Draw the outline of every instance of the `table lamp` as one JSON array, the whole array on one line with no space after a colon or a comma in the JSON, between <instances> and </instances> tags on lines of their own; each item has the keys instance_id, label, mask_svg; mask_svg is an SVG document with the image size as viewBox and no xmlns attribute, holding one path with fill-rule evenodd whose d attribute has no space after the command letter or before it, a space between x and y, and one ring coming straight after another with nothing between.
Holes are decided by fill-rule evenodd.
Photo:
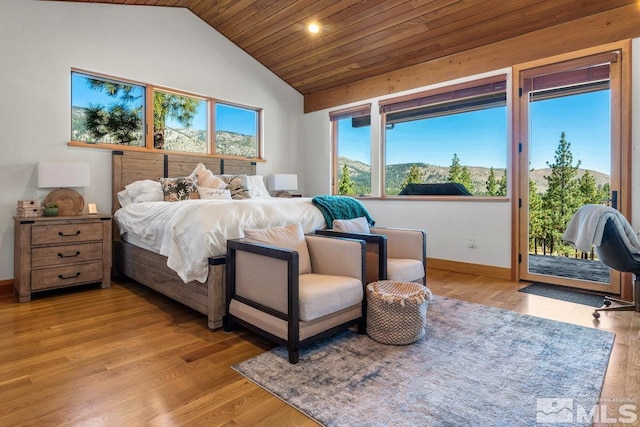
<instances>
[{"instance_id":1,"label":"table lamp","mask_svg":"<svg viewBox=\"0 0 640 427\"><path fill-rule=\"evenodd\" d=\"M273 174L268 177L267 184L268 190L276 192L275 195L277 197L291 197L291 193L287 190L297 190L297 174Z\"/></svg>"},{"instance_id":2,"label":"table lamp","mask_svg":"<svg viewBox=\"0 0 640 427\"><path fill-rule=\"evenodd\" d=\"M38 188L57 188L45 197L44 203L45 207L55 203L58 207L60 216L76 215L82 212L84 208L84 199L81 194L71 188L85 187L90 185L89 163L55 162L39 162L37 168Z\"/></svg>"}]
</instances>

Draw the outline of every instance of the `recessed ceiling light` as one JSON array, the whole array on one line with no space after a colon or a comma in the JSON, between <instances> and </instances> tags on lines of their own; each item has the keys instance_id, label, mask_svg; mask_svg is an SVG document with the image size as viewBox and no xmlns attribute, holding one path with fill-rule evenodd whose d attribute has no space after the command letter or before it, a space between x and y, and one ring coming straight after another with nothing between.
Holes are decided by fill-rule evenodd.
<instances>
[{"instance_id":1,"label":"recessed ceiling light","mask_svg":"<svg viewBox=\"0 0 640 427\"><path fill-rule=\"evenodd\" d=\"M320 31L320 27L319 24L315 23L312 23L308 25L308 31L314 34L318 33Z\"/></svg>"}]
</instances>

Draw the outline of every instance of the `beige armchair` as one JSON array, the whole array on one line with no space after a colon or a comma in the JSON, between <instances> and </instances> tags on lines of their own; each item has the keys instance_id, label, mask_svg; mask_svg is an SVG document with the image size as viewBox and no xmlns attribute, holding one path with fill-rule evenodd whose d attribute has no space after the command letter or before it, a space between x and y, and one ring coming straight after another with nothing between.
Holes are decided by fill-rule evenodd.
<instances>
[{"instance_id":1,"label":"beige armchair","mask_svg":"<svg viewBox=\"0 0 640 427\"><path fill-rule=\"evenodd\" d=\"M418 229L380 227L370 227L367 232L337 231L337 229L317 230L315 234L347 238L360 239L366 241L366 283L382 280L393 280L405 282L416 282L426 285L426 232Z\"/></svg>"},{"instance_id":2,"label":"beige armchair","mask_svg":"<svg viewBox=\"0 0 640 427\"><path fill-rule=\"evenodd\" d=\"M357 323L359 333L366 333L366 300L364 291L365 259L365 244L362 240L332 238L307 234L304 238L304 247L297 251L245 239L229 240L227 244L227 275L226 290L227 310L223 322L223 330L232 331L239 325L255 332L279 344L287 347L290 363L298 363L300 348L313 341L330 335ZM307 248L311 271L300 273L301 267L305 262Z\"/></svg>"}]
</instances>

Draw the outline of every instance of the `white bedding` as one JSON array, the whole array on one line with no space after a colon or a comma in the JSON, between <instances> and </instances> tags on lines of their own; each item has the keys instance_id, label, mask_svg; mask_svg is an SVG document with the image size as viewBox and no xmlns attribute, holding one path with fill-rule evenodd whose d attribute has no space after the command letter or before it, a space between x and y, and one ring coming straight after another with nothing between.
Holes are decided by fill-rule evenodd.
<instances>
[{"instance_id":1,"label":"white bedding","mask_svg":"<svg viewBox=\"0 0 640 427\"><path fill-rule=\"evenodd\" d=\"M208 257L226 255L226 240L244 237L243 230L251 228L265 228L300 222L305 233L326 227L323 215L311 202L311 198L262 198L240 200L204 200L200 199L175 202L154 202L132 203L116 211L114 217L122 234L134 235L143 244L168 258L167 266L175 271L185 283L194 280L205 283L208 271Z\"/></svg>"}]
</instances>

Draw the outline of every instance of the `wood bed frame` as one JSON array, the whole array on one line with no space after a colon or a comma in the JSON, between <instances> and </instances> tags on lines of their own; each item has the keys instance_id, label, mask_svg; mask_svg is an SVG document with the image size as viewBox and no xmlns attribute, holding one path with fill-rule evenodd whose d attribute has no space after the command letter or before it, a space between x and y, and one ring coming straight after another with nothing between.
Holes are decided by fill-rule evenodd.
<instances>
[{"instance_id":1,"label":"wood bed frame","mask_svg":"<svg viewBox=\"0 0 640 427\"><path fill-rule=\"evenodd\" d=\"M113 257L114 275L122 274L206 315L208 319L208 328L213 329L220 328L225 310L225 256L209 258L209 271L207 281L203 283L193 281L185 284L177 274L167 266L167 257L163 256L128 243L121 238L116 222L114 220L113 241ZM255 175L256 163L248 160L223 159L194 155L183 155L156 153L147 153L131 151L112 151L112 214L121 207L116 194L132 182L146 179L157 180L162 177L173 177L186 176L192 173L198 163L202 163L215 174L240 174Z\"/></svg>"}]
</instances>

